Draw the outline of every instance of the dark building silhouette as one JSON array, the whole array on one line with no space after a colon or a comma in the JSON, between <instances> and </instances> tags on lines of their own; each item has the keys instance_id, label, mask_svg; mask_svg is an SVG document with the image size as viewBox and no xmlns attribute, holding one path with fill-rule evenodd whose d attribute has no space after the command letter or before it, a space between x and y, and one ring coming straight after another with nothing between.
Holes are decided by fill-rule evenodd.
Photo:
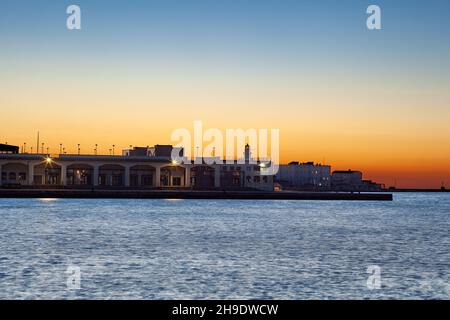
<instances>
[{"instance_id":1,"label":"dark building silhouette","mask_svg":"<svg viewBox=\"0 0 450 320\"><path fill-rule=\"evenodd\" d=\"M0 153L7 154L18 154L19 152L19 148L20 147L11 145L5 144L0 144Z\"/></svg>"}]
</instances>

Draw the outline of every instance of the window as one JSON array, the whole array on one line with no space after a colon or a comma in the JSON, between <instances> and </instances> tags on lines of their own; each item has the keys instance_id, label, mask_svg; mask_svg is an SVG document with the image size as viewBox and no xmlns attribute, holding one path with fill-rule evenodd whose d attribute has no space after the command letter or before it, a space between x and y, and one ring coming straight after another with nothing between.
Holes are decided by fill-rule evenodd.
<instances>
[{"instance_id":1,"label":"window","mask_svg":"<svg viewBox=\"0 0 450 320\"><path fill-rule=\"evenodd\" d=\"M130 185L133 186L138 186L139 184L139 176L136 174L130 174Z\"/></svg>"},{"instance_id":2,"label":"window","mask_svg":"<svg viewBox=\"0 0 450 320\"><path fill-rule=\"evenodd\" d=\"M151 175L142 175L141 180L141 184L144 186L151 186L153 183L153 176Z\"/></svg>"},{"instance_id":3,"label":"window","mask_svg":"<svg viewBox=\"0 0 450 320\"><path fill-rule=\"evenodd\" d=\"M9 180L15 181L16 179L16 173L14 172L9 172Z\"/></svg>"},{"instance_id":4,"label":"window","mask_svg":"<svg viewBox=\"0 0 450 320\"><path fill-rule=\"evenodd\" d=\"M122 176L119 174L113 174L112 177L112 185L115 186L121 186L122 184Z\"/></svg>"},{"instance_id":5,"label":"window","mask_svg":"<svg viewBox=\"0 0 450 320\"><path fill-rule=\"evenodd\" d=\"M19 175L19 181L26 181L26 173L24 172L20 172Z\"/></svg>"},{"instance_id":6,"label":"window","mask_svg":"<svg viewBox=\"0 0 450 320\"><path fill-rule=\"evenodd\" d=\"M253 178L254 182L255 183L260 183L260 176L254 176L254 180Z\"/></svg>"},{"instance_id":7,"label":"window","mask_svg":"<svg viewBox=\"0 0 450 320\"><path fill-rule=\"evenodd\" d=\"M172 182L173 186L181 186L181 177L173 177Z\"/></svg>"}]
</instances>

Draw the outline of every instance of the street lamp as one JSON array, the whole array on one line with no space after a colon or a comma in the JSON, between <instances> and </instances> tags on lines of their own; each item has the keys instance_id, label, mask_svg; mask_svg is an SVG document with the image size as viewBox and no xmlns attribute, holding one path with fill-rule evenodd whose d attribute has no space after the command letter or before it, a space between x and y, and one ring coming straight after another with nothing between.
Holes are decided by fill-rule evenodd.
<instances>
[{"instance_id":1,"label":"street lamp","mask_svg":"<svg viewBox=\"0 0 450 320\"><path fill-rule=\"evenodd\" d=\"M80 155L80 144L76 145L78 146L78 155Z\"/></svg>"},{"instance_id":2,"label":"street lamp","mask_svg":"<svg viewBox=\"0 0 450 320\"><path fill-rule=\"evenodd\" d=\"M98 144L95 144L94 154L97 155L97 152Z\"/></svg>"},{"instance_id":3,"label":"street lamp","mask_svg":"<svg viewBox=\"0 0 450 320\"><path fill-rule=\"evenodd\" d=\"M58 153L62 154L62 143L60 143L60 152Z\"/></svg>"},{"instance_id":4,"label":"street lamp","mask_svg":"<svg viewBox=\"0 0 450 320\"><path fill-rule=\"evenodd\" d=\"M115 153L115 146L113 143L112 148L112 155L116 154Z\"/></svg>"}]
</instances>

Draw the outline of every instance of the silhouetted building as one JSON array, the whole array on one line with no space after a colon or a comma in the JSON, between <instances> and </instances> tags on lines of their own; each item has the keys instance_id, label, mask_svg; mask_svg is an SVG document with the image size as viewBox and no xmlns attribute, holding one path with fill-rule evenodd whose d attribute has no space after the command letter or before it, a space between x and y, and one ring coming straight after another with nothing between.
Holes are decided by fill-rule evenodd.
<instances>
[{"instance_id":1,"label":"silhouetted building","mask_svg":"<svg viewBox=\"0 0 450 320\"><path fill-rule=\"evenodd\" d=\"M363 174L359 171L348 170L346 171L333 171L331 181L332 190L337 191L379 191L383 189L383 185L373 182L370 180L363 180Z\"/></svg>"},{"instance_id":2,"label":"silhouetted building","mask_svg":"<svg viewBox=\"0 0 450 320\"><path fill-rule=\"evenodd\" d=\"M136 147L123 151L121 155L95 155L61 154L57 157L53 158L43 154L18 154L18 149L12 148L4 148L11 154L0 154L0 186L31 186L35 187L60 186L66 188L137 188L141 189L162 188L227 189L245 189L273 191L273 176L265 175L263 171L264 166L258 161L253 164L237 161L223 163L217 158L213 158L220 161L214 162L212 158L206 158L199 162L183 158L183 161L172 159L172 152L181 157L183 156L183 148L175 148L170 145L157 145L153 147ZM250 154L250 147L246 147L248 154Z\"/></svg>"},{"instance_id":3,"label":"silhouetted building","mask_svg":"<svg viewBox=\"0 0 450 320\"><path fill-rule=\"evenodd\" d=\"M158 157L171 159L173 149L176 150L178 156L183 157L183 148L175 148L171 145L156 145L153 147L134 147L131 149L127 149L122 151L122 156L135 156L154 157Z\"/></svg>"},{"instance_id":4,"label":"silhouetted building","mask_svg":"<svg viewBox=\"0 0 450 320\"><path fill-rule=\"evenodd\" d=\"M276 175L276 181L285 189L293 189L309 191L325 191L331 189L331 177L330 175L331 167L328 165L315 164L314 162L298 163L300 162L292 162L287 165L280 165L278 173Z\"/></svg>"},{"instance_id":5,"label":"silhouetted building","mask_svg":"<svg viewBox=\"0 0 450 320\"><path fill-rule=\"evenodd\" d=\"M0 153L5 154L18 154L19 152L19 148L20 147L11 145L5 144L0 144Z\"/></svg>"}]
</instances>

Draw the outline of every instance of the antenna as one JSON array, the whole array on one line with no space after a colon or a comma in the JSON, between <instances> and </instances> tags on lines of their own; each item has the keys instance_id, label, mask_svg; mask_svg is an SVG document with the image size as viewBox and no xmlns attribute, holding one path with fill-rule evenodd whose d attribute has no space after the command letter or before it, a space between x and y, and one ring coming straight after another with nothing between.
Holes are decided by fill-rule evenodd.
<instances>
[{"instance_id":1,"label":"antenna","mask_svg":"<svg viewBox=\"0 0 450 320\"><path fill-rule=\"evenodd\" d=\"M39 140L40 136L39 135L39 130L37 133L37 144L36 153L39 153Z\"/></svg>"}]
</instances>

